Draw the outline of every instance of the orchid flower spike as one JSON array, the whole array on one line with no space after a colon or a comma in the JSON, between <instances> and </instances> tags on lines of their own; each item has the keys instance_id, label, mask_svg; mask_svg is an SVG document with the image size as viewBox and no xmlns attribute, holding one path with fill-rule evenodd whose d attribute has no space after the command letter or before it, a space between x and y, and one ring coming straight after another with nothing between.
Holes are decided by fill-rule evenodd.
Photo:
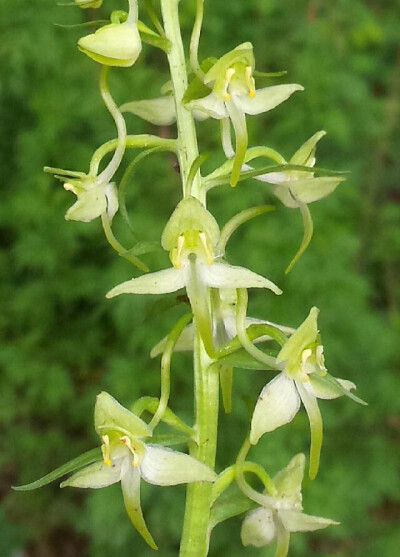
<instances>
[{"instance_id":1,"label":"orchid flower spike","mask_svg":"<svg viewBox=\"0 0 400 557\"><path fill-rule=\"evenodd\" d=\"M75 473L68 479L62 483L60 487L100 488L121 482L123 497L126 510L133 525L151 548L158 549L146 525L142 514L140 502L140 484L141 478L152 485L167 486L200 481L213 482L217 476L210 468L189 455L160 446L145 443L144 438L151 436L151 431L145 422L122 406L105 391L97 397L94 414L95 428L102 441L101 447L103 459L93 463Z\"/></svg>"},{"instance_id":2,"label":"orchid flower spike","mask_svg":"<svg viewBox=\"0 0 400 557\"><path fill-rule=\"evenodd\" d=\"M139 294L162 294L174 292L185 287L192 307L194 318L207 352L212 356L214 351L211 319L209 309L208 289L257 288L268 288L276 294L281 294L281 290L269 280L243 267L232 266L223 261L218 261L218 256L216 251L220 234L217 222L208 210L195 197L187 197L179 203L169 220L163 232L161 242L164 249L169 251L172 267L167 269L136 278L118 285L107 294L108 299L124 293Z\"/></svg>"},{"instance_id":3,"label":"orchid flower spike","mask_svg":"<svg viewBox=\"0 0 400 557\"><path fill-rule=\"evenodd\" d=\"M296 84L287 84L268 87L256 90L253 74L255 64L252 45L249 41L241 44L220 58L205 75L204 80L205 85L212 88L212 92L203 97L190 100L186 105L187 109L202 113L207 117L219 119L230 118L235 132L236 142L235 158L231 176L231 186L235 186L238 180L248 144L247 128L245 115L257 115L271 110L289 98L294 92L303 90L303 86Z\"/></svg>"},{"instance_id":4,"label":"orchid flower spike","mask_svg":"<svg viewBox=\"0 0 400 557\"><path fill-rule=\"evenodd\" d=\"M298 454L290 461L288 465L272 479L277 491L276 497L268 497L269 505L260 507L249 513L244 520L241 530L241 542L246 546L250 545L258 547L269 546L276 538L277 542L276 557L286 557L288 553L291 532L308 531L313 531L325 528L331 525L338 525L338 522L329 519L303 514L301 486L304 475L305 459L304 454Z\"/></svg>"},{"instance_id":5,"label":"orchid flower spike","mask_svg":"<svg viewBox=\"0 0 400 557\"><path fill-rule=\"evenodd\" d=\"M135 63L142 49L141 41L137 25L138 13L137 0L129 0L129 13L125 22L113 22L98 29L96 32L81 38L78 42L78 49L97 62L107 66L130 67Z\"/></svg>"},{"instance_id":6,"label":"orchid flower spike","mask_svg":"<svg viewBox=\"0 0 400 557\"><path fill-rule=\"evenodd\" d=\"M322 419L318 405L317 399L332 399L345 395L362 405L366 403L350 392L356 386L351 381L334 378L328 374L324 361L323 348L321 344L317 326L318 308L314 307L307 318L283 346L277 357L276 362L282 371L262 389L256 404L251 423L250 442L255 445L264 433L273 431L279 427L292 421L299 409L301 400L308 415L311 431L310 467L309 474L311 479L315 478L318 471L323 432L322 427Z\"/></svg>"}]
</instances>

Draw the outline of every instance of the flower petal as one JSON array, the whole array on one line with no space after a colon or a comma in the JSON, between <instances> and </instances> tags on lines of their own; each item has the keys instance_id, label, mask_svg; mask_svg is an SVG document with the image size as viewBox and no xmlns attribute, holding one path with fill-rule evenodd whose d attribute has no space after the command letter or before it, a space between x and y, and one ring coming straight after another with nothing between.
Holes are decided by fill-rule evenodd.
<instances>
[{"instance_id":1,"label":"flower petal","mask_svg":"<svg viewBox=\"0 0 400 557\"><path fill-rule=\"evenodd\" d=\"M202 273L205 281L208 286L216 288L266 288L272 290L275 294L279 295L283 292L273 282L245 268L241 267L228 265L227 263L214 263L211 265L202 264Z\"/></svg>"},{"instance_id":2,"label":"flower petal","mask_svg":"<svg viewBox=\"0 0 400 557\"><path fill-rule=\"evenodd\" d=\"M296 380L296 385L300 396L307 413L310 422L311 438L310 456L309 475L310 479L314 479L318 472L323 435L323 427L321 414L318 405L317 400L310 387L305 383Z\"/></svg>"},{"instance_id":3,"label":"flower petal","mask_svg":"<svg viewBox=\"0 0 400 557\"><path fill-rule=\"evenodd\" d=\"M330 519L313 516L290 510L279 510L279 516L284 526L289 532L308 531L313 531L325 528L331 525L338 525L339 523Z\"/></svg>"},{"instance_id":4,"label":"flower petal","mask_svg":"<svg viewBox=\"0 0 400 557\"><path fill-rule=\"evenodd\" d=\"M322 130L316 133L303 144L296 152L291 159L289 163L296 165L306 165L309 161L315 151L316 145L319 141L321 139L326 135L326 131Z\"/></svg>"},{"instance_id":5,"label":"flower petal","mask_svg":"<svg viewBox=\"0 0 400 557\"><path fill-rule=\"evenodd\" d=\"M277 532L277 544L276 551L274 557L287 557L289 549L290 541L290 533L284 526L278 515L276 522Z\"/></svg>"},{"instance_id":6,"label":"flower petal","mask_svg":"<svg viewBox=\"0 0 400 557\"><path fill-rule=\"evenodd\" d=\"M333 383L323 381L323 377L316 374L309 374L309 379L311 388L314 395L318 398L328 400L334 399L344 395L344 391ZM356 385L352 382L347 380L337 379L337 380L343 388L349 391L356 388Z\"/></svg>"},{"instance_id":7,"label":"flower petal","mask_svg":"<svg viewBox=\"0 0 400 557\"><path fill-rule=\"evenodd\" d=\"M242 95L235 100L236 105L245 113L251 115L256 115L271 110L289 98L295 91L303 91L304 89L300 84L285 84L283 85L278 85L256 90L256 92L253 98Z\"/></svg>"},{"instance_id":8,"label":"flower petal","mask_svg":"<svg viewBox=\"0 0 400 557\"><path fill-rule=\"evenodd\" d=\"M124 502L127 513L134 527L152 549L158 549L149 531L148 530L143 517L140 501L140 471L138 467L134 467L130 465L128 470L121 480L121 484Z\"/></svg>"},{"instance_id":9,"label":"flower petal","mask_svg":"<svg viewBox=\"0 0 400 557\"><path fill-rule=\"evenodd\" d=\"M304 475L305 463L305 455L301 453L293 457L287 466L279 472L276 475L273 480L280 497L291 500L294 505L301 505L302 501L301 487Z\"/></svg>"},{"instance_id":10,"label":"flower petal","mask_svg":"<svg viewBox=\"0 0 400 557\"><path fill-rule=\"evenodd\" d=\"M114 429L122 430L128 434L137 437L144 437L151 436L151 431L145 422L124 407L110 395L106 392L102 392L97 396L95 405L94 420L96 431L101 436Z\"/></svg>"},{"instance_id":11,"label":"flower petal","mask_svg":"<svg viewBox=\"0 0 400 557\"><path fill-rule=\"evenodd\" d=\"M188 278L186 286L187 293L191 306L194 317L194 321L198 329L206 351L211 356L214 351L213 343L212 326L211 318L209 308L209 297L205 282L202 275L201 271L203 264L191 259L188 264Z\"/></svg>"},{"instance_id":12,"label":"flower petal","mask_svg":"<svg viewBox=\"0 0 400 557\"><path fill-rule=\"evenodd\" d=\"M89 222L100 216L102 214L107 211L107 202L103 186L97 186L80 194L78 199L68 210L65 215L65 220L72 220L84 222Z\"/></svg>"},{"instance_id":13,"label":"flower petal","mask_svg":"<svg viewBox=\"0 0 400 557\"><path fill-rule=\"evenodd\" d=\"M308 204L324 198L331 194L341 182L342 182L346 179L342 177L329 176L331 177L311 177L302 179L286 181L274 189L274 194L287 206L292 208L296 201L306 203ZM286 189L288 193L283 192L282 189ZM291 201L288 200L290 195Z\"/></svg>"},{"instance_id":14,"label":"flower petal","mask_svg":"<svg viewBox=\"0 0 400 557\"><path fill-rule=\"evenodd\" d=\"M167 269L141 276L125 282L115 287L106 294L106 298L111 298L121 294L162 294L174 292L184 287L186 280L184 269L169 268Z\"/></svg>"},{"instance_id":15,"label":"flower petal","mask_svg":"<svg viewBox=\"0 0 400 557\"><path fill-rule=\"evenodd\" d=\"M118 210L119 205L118 200L118 194L117 189L115 183L108 183L105 188L105 193L107 204L107 215L110 221L112 220Z\"/></svg>"},{"instance_id":16,"label":"flower petal","mask_svg":"<svg viewBox=\"0 0 400 557\"><path fill-rule=\"evenodd\" d=\"M148 444L146 447L146 452L141 464L141 472L143 479L149 483L162 486L177 485L177 484L202 481L213 482L216 478L215 472L205 465L194 458L186 454L168 449L157 445Z\"/></svg>"},{"instance_id":17,"label":"flower petal","mask_svg":"<svg viewBox=\"0 0 400 557\"><path fill-rule=\"evenodd\" d=\"M313 307L310 311L309 315L285 344L277 356L277 363L287 362L290 367L295 367L300 364L301 355L304 350L316 340L318 333L317 320L319 312L319 308Z\"/></svg>"},{"instance_id":18,"label":"flower petal","mask_svg":"<svg viewBox=\"0 0 400 557\"><path fill-rule=\"evenodd\" d=\"M270 432L283 425L292 421L299 409L300 405L300 399L297 392L294 381L288 378L284 373L280 373L263 388L256 404L251 423L250 442L255 445L265 432Z\"/></svg>"},{"instance_id":19,"label":"flower petal","mask_svg":"<svg viewBox=\"0 0 400 557\"><path fill-rule=\"evenodd\" d=\"M121 481L121 474L123 459L116 459L110 467L106 465L103 460L92 464L74 474L69 478L61 483L60 487L94 488L94 489L106 487Z\"/></svg>"},{"instance_id":20,"label":"flower petal","mask_svg":"<svg viewBox=\"0 0 400 557\"><path fill-rule=\"evenodd\" d=\"M253 545L251 546L259 547L268 546L273 541L276 536L276 526L274 520L273 511L269 509L261 507L253 511L246 516L242 524L241 533L241 540L244 546Z\"/></svg>"},{"instance_id":21,"label":"flower petal","mask_svg":"<svg viewBox=\"0 0 400 557\"><path fill-rule=\"evenodd\" d=\"M185 105L187 109L200 112L205 114L210 117L217 119L221 119L227 117L228 115L224 102L219 99L214 93L210 93L210 94L206 96L199 99L195 99L191 101Z\"/></svg>"},{"instance_id":22,"label":"flower petal","mask_svg":"<svg viewBox=\"0 0 400 557\"><path fill-rule=\"evenodd\" d=\"M165 96L158 98L129 102L120 107L121 112L130 112L147 121L151 122L152 124L161 126L173 124L176 120L175 102L173 96Z\"/></svg>"}]
</instances>

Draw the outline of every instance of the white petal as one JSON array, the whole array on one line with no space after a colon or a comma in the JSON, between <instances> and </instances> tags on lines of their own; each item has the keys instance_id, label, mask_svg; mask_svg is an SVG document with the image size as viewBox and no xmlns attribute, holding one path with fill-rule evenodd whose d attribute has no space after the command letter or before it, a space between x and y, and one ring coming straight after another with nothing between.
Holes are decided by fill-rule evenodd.
<instances>
[{"instance_id":1,"label":"white petal","mask_svg":"<svg viewBox=\"0 0 400 557\"><path fill-rule=\"evenodd\" d=\"M292 421L299 409L300 405L300 399L294 381L290 379L282 372L271 381L263 388L256 404L251 423L250 442L255 445L261 436L266 432L270 432L283 425Z\"/></svg>"},{"instance_id":2,"label":"white petal","mask_svg":"<svg viewBox=\"0 0 400 557\"><path fill-rule=\"evenodd\" d=\"M258 508L247 515L243 522L241 530L241 539L244 546L252 545L256 547L261 547L269 545L273 541L276 536L276 526L274 520L273 513L270 509L262 508Z\"/></svg>"},{"instance_id":3,"label":"white petal","mask_svg":"<svg viewBox=\"0 0 400 557\"><path fill-rule=\"evenodd\" d=\"M129 464L129 468L122 478L121 483L125 507L128 515L133 525L140 534L152 549L158 549L145 523L142 513L140 501L140 469Z\"/></svg>"},{"instance_id":4,"label":"white petal","mask_svg":"<svg viewBox=\"0 0 400 557\"><path fill-rule=\"evenodd\" d=\"M116 185L113 183L109 183L105 188L105 194L107 201L107 214L110 221L112 220L118 210L119 205L118 200L118 195Z\"/></svg>"},{"instance_id":5,"label":"white petal","mask_svg":"<svg viewBox=\"0 0 400 557\"><path fill-rule=\"evenodd\" d=\"M186 104L187 109L196 111L203 113L213 118L220 119L227 117L228 115L224 102L219 99L214 93L209 94L209 95L199 99L195 99Z\"/></svg>"},{"instance_id":6,"label":"white petal","mask_svg":"<svg viewBox=\"0 0 400 557\"><path fill-rule=\"evenodd\" d=\"M283 85L272 86L257 90L253 98L243 95L235 99L236 105L244 112L250 115L256 115L271 110L286 100L295 92L304 90L303 86L296 84L287 84Z\"/></svg>"},{"instance_id":7,"label":"white petal","mask_svg":"<svg viewBox=\"0 0 400 557\"><path fill-rule=\"evenodd\" d=\"M214 263L211 265L202 264L202 273L204 282L210 287L219 288L266 288L271 290L276 294L282 294L282 291L271 281L245 268L236 266L232 266L225 263Z\"/></svg>"},{"instance_id":8,"label":"white petal","mask_svg":"<svg viewBox=\"0 0 400 557\"><path fill-rule=\"evenodd\" d=\"M345 178L341 177L310 177L308 178L288 181L282 184L281 188L287 188L289 195L299 201L308 204L324 198L331 194ZM274 191L275 195L279 196L280 195L279 191ZM280 200L286 205L283 199Z\"/></svg>"},{"instance_id":9,"label":"white petal","mask_svg":"<svg viewBox=\"0 0 400 557\"><path fill-rule=\"evenodd\" d=\"M300 512L288 510L279 510L279 516L286 529L291 532L304 531L313 531L325 528L331 525L336 525L339 523L329 519L304 514Z\"/></svg>"},{"instance_id":10,"label":"white petal","mask_svg":"<svg viewBox=\"0 0 400 557\"><path fill-rule=\"evenodd\" d=\"M107 293L106 297L111 298L118 295L126 293L135 294L162 294L174 292L184 287L186 280L186 274L184 269L169 268L164 270L144 275L125 282L115 287Z\"/></svg>"},{"instance_id":11,"label":"white petal","mask_svg":"<svg viewBox=\"0 0 400 557\"><path fill-rule=\"evenodd\" d=\"M95 187L80 194L78 199L68 210L65 216L65 220L72 220L84 222L90 222L105 212L107 208L107 204L104 187Z\"/></svg>"},{"instance_id":12,"label":"white petal","mask_svg":"<svg viewBox=\"0 0 400 557\"><path fill-rule=\"evenodd\" d=\"M334 399L344 395L342 391L335 387L334 383L326 383L322 381L318 381L319 377L314 378L313 374L311 374L307 377L309 377L310 386L313 393L317 398L328 400ZM352 382L347 380L337 379L337 380L345 389L349 391L356 388L356 385Z\"/></svg>"},{"instance_id":13,"label":"white petal","mask_svg":"<svg viewBox=\"0 0 400 557\"><path fill-rule=\"evenodd\" d=\"M123 459L114 460L111 466L107 466L103 461L96 462L81 470L72 475L70 478L61 483L61 487L96 488L103 488L121 481L121 474Z\"/></svg>"},{"instance_id":14,"label":"white petal","mask_svg":"<svg viewBox=\"0 0 400 557\"><path fill-rule=\"evenodd\" d=\"M165 96L158 98L129 102L120 107L121 112L130 112L155 125L170 125L175 122L176 118L174 96Z\"/></svg>"},{"instance_id":15,"label":"white petal","mask_svg":"<svg viewBox=\"0 0 400 557\"><path fill-rule=\"evenodd\" d=\"M143 479L149 483L157 485L166 486L192 482L203 481L213 482L217 475L207 466L189 455L159 446L155 445L146 445L146 452L141 464L141 472Z\"/></svg>"}]
</instances>

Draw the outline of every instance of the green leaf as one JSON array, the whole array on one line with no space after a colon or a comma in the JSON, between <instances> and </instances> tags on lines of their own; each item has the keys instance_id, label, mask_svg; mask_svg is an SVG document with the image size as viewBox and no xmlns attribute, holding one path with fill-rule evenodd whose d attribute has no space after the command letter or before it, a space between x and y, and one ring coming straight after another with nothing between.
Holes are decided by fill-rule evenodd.
<instances>
[{"instance_id":1,"label":"green leaf","mask_svg":"<svg viewBox=\"0 0 400 557\"><path fill-rule=\"evenodd\" d=\"M132 255L136 256L154 252L162 250L161 246L158 242L154 241L143 241L137 243L130 249L125 252L120 254L121 257L128 258Z\"/></svg>"},{"instance_id":2,"label":"green leaf","mask_svg":"<svg viewBox=\"0 0 400 557\"><path fill-rule=\"evenodd\" d=\"M167 38L161 37L152 33L144 32L140 32L140 36L143 42L150 45L160 49L167 53L169 53L171 49L171 42Z\"/></svg>"},{"instance_id":3,"label":"green leaf","mask_svg":"<svg viewBox=\"0 0 400 557\"><path fill-rule=\"evenodd\" d=\"M28 491L40 488L58 479L67 474L100 460L101 460L102 456L100 448L95 448L75 458L39 479L31 483L20 486L13 486L12 489L18 491Z\"/></svg>"}]
</instances>

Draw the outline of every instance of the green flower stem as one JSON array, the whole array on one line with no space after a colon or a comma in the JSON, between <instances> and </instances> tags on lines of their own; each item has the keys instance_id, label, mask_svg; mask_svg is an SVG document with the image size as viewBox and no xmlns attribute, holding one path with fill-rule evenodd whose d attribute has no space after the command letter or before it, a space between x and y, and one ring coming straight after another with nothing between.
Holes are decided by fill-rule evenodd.
<instances>
[{"instance_id":1,"label":"green flower stem","mask_svg":"<svg viewBox=\"0 0 400 557\"><path fill-rule=\"evenodd\" d=\"M115 251L133 264L143 272L148 273L149 269L139 258L132 254L126 256L127 250L119 242L115 237L112 231L109 219L106 213L103 213L101 217L102 224L105 236L108 242Z\"/></svg>"},{"instance_id":2,"label":"green flower stem","mask_svg":"<svg viewBox=\"0 0 400 557\"><path fill-rule=\"evenodd\" d=\"M206 354L198 332L195 337L194 354L195 389L195 403L197 443L192 445L190 454L213 469L214 469L217 444L218 412L219 396L219 379L218 366L212 365L212 361ZM179 557L205 557L208 552L208 529L211 505L213 498L213 483L201 482L188 484L184 523Z\"/></svg>"},{"instance_id":3,"label":"green flower stem","mask_svg":"<svg viewBox=\"0 0 400 557\"><path fill-rule=\"evenodd\" d=\"M178 156L182 181L183 191L185 195L185 186L191 165L198 156L198 150L197 139L193 115L183 106L182 99L188 84L185 56L182 41L179 19L178 6L180 0L161 0L161 9L166 37L171 43L171 49L167 56L169 64L174 94L177 121L178 135ZM205 195L201 187L201 179L199 171L195 177L192 186L191 195L195 196L203 203L205 203Z\"/></svg>"},{"instance_id":4,"label":"green flower stem","mask_svg":"<svg viewBox=\"0 0 400 557\"><path fill-rule=\"evenodd\" d=\"M252 473L257 476L267 490L272 495L276 495L277 491L272 480L263 467L253 462L247 461L242 463L241 473L247 472ZM224 470L218 477L213 486L213 504L218 498L230 485L235 480L237 473L236 464Z\"/></svg>"},{"instance_id":5,"label":"green flower stem","mask_svg":"<svg viewBox=\"0 0 400 557\"><path fill-rule=\"evenodd\" d=\"M204 73L201 68L199 63L198 56L198 50L200 37L204 11L204 0L196 0L196 17L191 37L190 46L190 63L193 70L196 75L202 80L204 76Z\"/></svg>"},{"instance_id":6,"label":"green flower stem","mask_svg":"<svg viewBox=\"0 0 400 557\"><path fill-rule=\"evenodd\" d=\"M239 487L246 496L261 506L272 506L274 502L273 495L276 495L277 491L273 482L267 475L266 479L269 480L266 486L267 490L271 495L262 494L252 488L247 482L244 477L244 465L247 454L251 446L249 439L247 436L239 452L236 463L236 480Z\"/></svg>"},{"instance_id":7,"label":"green flower stem","mask_svg":"<svg viewBox=\"0 0 400 557\"><path fill-rule=\"evenodd\" d=\"M167 139L148 134L143 134L139 135L127 135L124 141L125 148L160 148L171 151L175 153L177 150L177 141L174 139ZM100 146L93 154L90 164L89 174L95 176L97 175L100 164L105 155L113 151L117 148L119 140L117 139L112 139Z\"/></svg>"}]
</instances>

